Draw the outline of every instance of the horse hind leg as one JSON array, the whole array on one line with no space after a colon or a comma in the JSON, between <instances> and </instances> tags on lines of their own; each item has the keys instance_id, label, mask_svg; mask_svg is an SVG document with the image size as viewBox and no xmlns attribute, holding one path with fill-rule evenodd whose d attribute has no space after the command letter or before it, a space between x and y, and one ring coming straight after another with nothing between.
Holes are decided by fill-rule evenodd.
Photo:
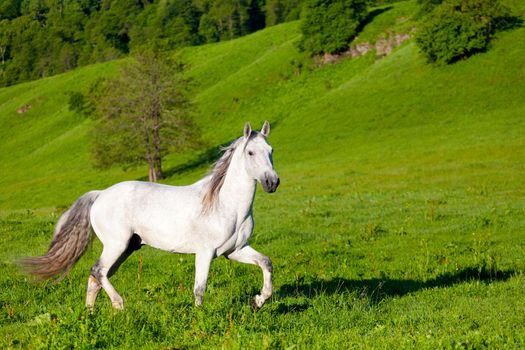
<instances>
[{"instance_id":1,"label":"horse hind leg","mask_svg":"<svg viewBox=\"0 0 525 350\"><path fill-rule=\"evenodd\" d=\"M89 310L92 312L96 298L101 288L104 288L112 303L113 308L118 309L123 309L124 306L122 298L110 282L109 279L118 269L123 262L136 250L140 249L141 245L141 239L138 235L134 234L130 239L125 249L112 248L104 247L101 257L99 259L91 269L91 274L88 280L86 303Z\"/></svg>"},{"instance_id":2,"label":"horse hind leg","mask_svg":"<svg viewBox=\"0 0 525 350\"><path fill-rule=\"evenodd\" d=\"M101 256L99 259L91 269L91 275L88 281L87 304L88 308L92 309L94 305L95 299L101 287L106 291L112 303L113 308L118 309L123 309L123 300L109 280L108 275L111 268L120 258L124 252L113 249L104 248Z\"/></svg>"},{"instance_id":3,"label":"horse hind leg","mask_svg":"<svg viewBox=\"0 0 525 350\"><path fill-rule=\"evenodd\" d=\"M88 279L87 288L86 305L89 311L92 312L95 304L96 298L102 286L101 285L99 281L91 274Z\"/></svg>"}]
</instances>

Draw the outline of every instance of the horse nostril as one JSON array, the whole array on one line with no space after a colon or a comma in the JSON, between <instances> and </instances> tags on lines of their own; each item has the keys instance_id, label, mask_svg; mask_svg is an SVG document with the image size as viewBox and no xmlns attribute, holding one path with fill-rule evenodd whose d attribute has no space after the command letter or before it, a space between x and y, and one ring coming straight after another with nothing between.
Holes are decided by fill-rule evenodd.
<instances>
[{"instance_id":1,"label":"horse nostril","mask_svg":"<svg viewBox=\"0 0 525 350\"><path fill-rule=\"evenodd\" d=\"M278 187L280 183L280 178L277 178L276 187Z\"/></svg>"}]
</instances>

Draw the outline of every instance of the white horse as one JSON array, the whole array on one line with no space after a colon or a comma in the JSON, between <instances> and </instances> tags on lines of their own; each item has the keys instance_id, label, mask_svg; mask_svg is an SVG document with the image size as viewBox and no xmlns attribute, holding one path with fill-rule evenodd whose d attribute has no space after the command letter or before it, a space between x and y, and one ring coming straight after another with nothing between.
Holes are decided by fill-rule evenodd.
<instances>
[{"instance_id":1,"label":"white horse","mask_svg":"<svg viewBox=\"0 0 525 350\"><path fill-rule=\"evenodd\" d=\"M194 285L195 305L201 305L206 287L209 269L213 258L223 255L231 260L257 265L262 269L264 281L261 293L254 298L253 306L259 309L272 294L272 264L269 258L250 247L248 242L253 230L252 206L258 180L266 192L275 192L280 181L273 167L272 148L267 140L271 127L266 120L260 132L252 131L249 122L244 126L244 135L227 147L209 175L190 186L170 186L145 182L132 181L119 183L102 191L91 191L82 196L61 217L56 226L50 247L44 256L25 259L23 263L29 272L43 279L66 274L86 250L90 240L90 226L104 246L99 260L93 265L88 281L86 306L92 311L98 293L103 287L111 300L113 308L123 309L123 300L108 279L130 254L145 244L160 249L172 252L195 254L195 281Z\"/></svg>"}]
</instances>

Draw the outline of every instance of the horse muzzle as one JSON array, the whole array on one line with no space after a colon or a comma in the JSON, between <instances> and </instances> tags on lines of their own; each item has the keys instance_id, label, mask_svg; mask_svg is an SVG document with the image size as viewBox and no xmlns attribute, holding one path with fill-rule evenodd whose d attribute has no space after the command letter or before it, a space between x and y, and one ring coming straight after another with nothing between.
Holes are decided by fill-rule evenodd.
<instances>
[{"instance_id":1,"label":"horse muzzle","mask_svg":"<svg viewBox=\"0 0 525 350\"><path fill-rule=\"evenodd\" d=\"M277 189L280 183L280 180L276 173L272 174L271 174L266 173L260 182L265 192L270 193L274 193Z\"/></svg>"}]
</instances>

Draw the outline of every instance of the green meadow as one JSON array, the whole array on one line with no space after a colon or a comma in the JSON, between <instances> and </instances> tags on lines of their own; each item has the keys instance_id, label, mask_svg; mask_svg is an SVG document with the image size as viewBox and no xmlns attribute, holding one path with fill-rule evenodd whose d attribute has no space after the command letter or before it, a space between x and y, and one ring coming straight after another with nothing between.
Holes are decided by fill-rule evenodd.
<instances>
[{"instance_id":1,"label":"green meadow","mask_svg":"<svg viewBox=\"0 0 525 350\"><path fill-rule=\"evenodd\" d=\"M166 157L166 184L182 185L191 183L208 173L220 146L241 135L245 120L258 130L266 118L273 125L269 140L275 150L274 163L282 183L274 195L258 189L254 206L255 228L250 245L272 258L274 269L274 296L257 312L250 307L250 300L263 285L260 269L219 258L213 261L203 307L193 307L194 256L168 253L144 247L130 257L111 280L125 301L125 311L115 313L103 291L91 315L85 308L85 289L90 268L102 250L97 240L66 278L59 283L36 283L18 270L16 259L45 253L60 213L83 193L125 180L146 178L147 168L96 170L92 165L88 132L94 121L68 109L70 92L86 92L94 80L117 73L119 61L83 67L61 75L0 89L0 348L38 349L43 348L122 348L169 349L192 348L316 349L375 348L525 348L525 26L498 33L486 52L448 66L427 65L411 38L384 57L376 57L375 52L323 65L299 52L295 45L301 35L297 21L275 26L235 40L181 50L173 54L186 65L198 123L206 143L202 150ZM417 9L416 1L405 1L377 9L355 41L374 43L378 38L411 32L416 23L412 18ZM506 1L517 16L525 17L525 6L519 0ZM16 110L30 105L23 114Z\"/></svg>"}]
</instances>

